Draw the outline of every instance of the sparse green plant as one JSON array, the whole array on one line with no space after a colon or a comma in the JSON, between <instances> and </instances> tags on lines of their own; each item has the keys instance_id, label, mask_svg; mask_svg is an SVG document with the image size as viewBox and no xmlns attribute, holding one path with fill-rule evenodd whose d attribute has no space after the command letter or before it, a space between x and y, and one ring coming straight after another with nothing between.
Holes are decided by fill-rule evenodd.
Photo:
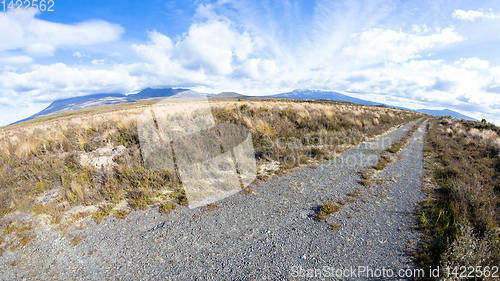
<instances>
[{"instance_id":1,"label":"sparse green plant","mask_svg":"<svg viewBox=\"0 0 500 281\"><path fill-rule=\"evenodd\" d=\"M26 246L29 242L35 238L37 236L31 235L33 236L24 236L20 242L22 246Z\"/></svg>"},{"instance_id":2,"label":"sparse green plant","mask_svg":"<svg viewBox=\"0 0 500 281\"><path fill-rule=\"evenodd\" d=\"M327 216L339 211L340 207L337 205L331 202L329 202L319 206L319 207L315 215L315 219L319 221L324 220L326 217Z\"/></svg>"},{"instance_id":3,"label":"sparse green plant","mask_svg":"<svg viewBox=\"0 0 500 281\"><path fill-rule=\"evenodd\" d=\"M167 203L160 206L160 212L164 214L169 214L171 211L176 209L178 205L173 202L169 202L171 203Z\"/></svg>"},{"instance_id":4,"label":"sparse green plant","mask_svg":"<svg viewBox=\"0 0 500 281\"><path fill-rule=\"evenodd\" d=\"M332 229L332 230L336 230L341 228L341 226L339 224L335 223L331 223L330 225Z\"/></svg>"},{"instance_id":5,"label":"sparse green plant","mask_svg":"<svg viewBox=\"0 0 500 281\"><path fill-rule=\"evenodd\" d=\"M360 181L364 186L368 187L372 187L373 185L371 181L367 180L362 180Z\"/></svg>"},{"instance_id":6,"label":"sparse green plant","mask_svg":"<svg viewBox=\"0 0 500 281\"><path fill-rule=\"evenodd\" d=\"M117 209L119 210L115 210L113 214L117 219L125 219L129 213L127 210L123 209Z\"/></svg>"},{"instance_id":7,"label":"sparse green plant","mask_svg":"<svg viewBox=\"0 0 500 281\"><path fill-rule=\"evenodd\" d=\"M92 217L97 224L100 224L104 218L105 218L111 214L112 206L108 205L102 205L97 212L93 213L92 216Z\"/></svg>"},{"instance_id":8,"label":"sparse green plant","mask_svg":"<svg viewBox=\"0 0 500 281\"><path fill-rule=\"evenodd\" d=\"M79 237L77 236L73 238L72 241L73 246L76 246L87 237L85 236L83 236Z\"/></svg>"},{"instance_id":9,"label":"sparse green plant","mask_svg":"<svg viewBox=\"0 0 500 281\"><path fill-rule=\"evenodd\" d=\"M353 197L357 197L361 195L361 191L359 190L355 190L357 191L353 191L347 194L350 196Z\"/></svg>"}]
</instances>

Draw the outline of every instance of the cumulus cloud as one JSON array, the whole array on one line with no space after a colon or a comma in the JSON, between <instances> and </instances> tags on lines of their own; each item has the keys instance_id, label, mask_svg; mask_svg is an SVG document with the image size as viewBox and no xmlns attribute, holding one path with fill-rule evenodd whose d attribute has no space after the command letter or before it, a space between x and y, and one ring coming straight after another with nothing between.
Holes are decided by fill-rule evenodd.
<instances>
[{"instance_id":1,"label":"cumulus cloud","mask_svg":"<svg viewBox=\"0 0 500 281\"><path fill-rule=\"evenodd\" d=\"M354 43L346 47L342 50L343 55L352 57L359 63L370 64L389 61L392 62L400 62L419 57L420 52L462 41L465 39L451 28L447 28L431 33L425 27L418 27L414 26L411 32L396 31L389 29L374 28L365 32L353 34L352 37Z\"/></svg>"},{"instance_id":2,"label":"cumulus cloud","mask_svg":"<svg viewBox=\"0 0 500 281\"><path fill-rule=\"evenodd\" d=\"M168 60L173 64L176 64L188 70L198 71L202 71L208 74L219 75L227 75L231 74L234 68L233 63L245 61L254 48L253 40L247 32L240 33L231 28L230 22L225 21L212 21L204 23L192 25L187 33L183 34L182 38L174 43L169 37L155 31L149 33L149 44L145 45L133 45L132 48L141 56L149 62L156 62L160 58Z\"/></svg>"},{"instance_id":3,"label":"cumulus cloud","mask_svg":"<svg viewBox=\"0 0 500 281\"><path fill-rule=\"evenodd\" d=\"M0 51L5 51L23 49L29 54L50 56L53 55L56 49L63 48L83 46L106 42L110 42L119 39L124 30L121 26L98 20L87 21L75 24L65 24L55 23L35 18L36 13L32 11L21 12L9 11L4 13L0 13L0 34L2 34L2 44L0 44Z\"/></svg>"},{"instance_id":4,"label":"cumulus cloud","mask_svg":"<svg viewBox=\"0 0 500 281\"><path fill-rule=\"evenodd\" d=\"M273 60L269 60L255 59L251 59L246 61L242 67L243 73L252 79L265 79L273 76L277 74L278 68Z\"/></svg>"},{"instance_id":5,"label":"cumulus cloud","mask_svg":"<svg viewBox=\"0 0 500 281\"><path fill-rule=\"evenodd\" d=\"M452 16L456 19L457 19L474 22L477 19L491 19L500 18L500 16L495 14L491 12L487 13L481 12L483 11L469 10L467 11L459 9L457 9L453 12Z\"/></svg>"},{"instance_id":6,"label":"cumulus cloud","mask_svg":"<svg viewBox=\"0 0 500 281\"><path fill-rule=\"evenodd\" d=\"M1 97L13 100L28 102L50 102L59 98L76 96L82 94L123 91L128 89L137 87L137 80L129 75L127 71L121 66L117 66L113 69L109 70L87 70L69 67L62 63L48 65L34 65L30 72L20 73L5 71L0 76L0 84L4 90Z\"/></svg>"},{"instance_id":7,"label":"cumulus cloud","mask_svg":"<svg viewBox=\"0 0 500 281\"><path fill-rule=\"evenodd\" d=\"M458 61L454 62L454 65L458 65L465 68L476 69L488 69L489 67L489 62L485 60L482 60L478 58L462 58Z\"/></svg>"}]
</instances>

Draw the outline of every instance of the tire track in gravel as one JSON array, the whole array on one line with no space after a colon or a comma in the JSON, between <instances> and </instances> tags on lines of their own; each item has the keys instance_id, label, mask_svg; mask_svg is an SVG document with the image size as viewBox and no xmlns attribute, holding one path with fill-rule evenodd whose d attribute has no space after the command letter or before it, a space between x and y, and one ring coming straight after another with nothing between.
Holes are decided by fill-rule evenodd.
<instances>
[{"instance_id":1,"label":"tire track in gravel","mask_svg":"<svg viewBox=\"0 0 500 281\"><path fill-rule=\"evenodd\" d=\"M282 176L256 183L252 194L238 194L219 202L219 207L214 210L179 208L166 217L155 209L133 212L124 220L109 218L98 226L90 221L84 229L69 229L68 234L85 238L77 245L57 231L41 231L39 237L16 253L5 253L0 266L0 276L6 280L29 278L64 280L70 279L81 280L207 280L295 279L301 269L345 269L358 266L368 266L372 268L412 268L413 264L406 251L409 241L417 241L412 214L424 194L420 193L425 122L399 153L401 159L389 164L379 175L384 182L363 191L360 196L342 206L340 211L321 223L312 219L318 205L329 200L336 201L348 198L347 194L361 188L359 171L375 164L381 152L387 149L393 141L406 135L416 121L388 133L384 136L354 147L340 154L336 159L324 162L315 169L304 167L289 172ZM15 260L20 261L15 268L8 265ZM340 224L340 229L332 229L331 223ZM359 280L359 277L343 279ZM388 197L376 196L383 193Z\"/></svg>"}]
</instances>

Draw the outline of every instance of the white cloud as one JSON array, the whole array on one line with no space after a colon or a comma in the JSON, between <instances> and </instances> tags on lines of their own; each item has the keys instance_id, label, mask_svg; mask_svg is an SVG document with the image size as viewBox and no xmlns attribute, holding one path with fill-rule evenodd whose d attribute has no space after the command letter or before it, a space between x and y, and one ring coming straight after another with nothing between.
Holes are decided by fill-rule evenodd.
<instances>
[{"instance_id":1,"label":"white cloud","mask_svg":"<svg viewBox=\"0 0 500 281\"><path fill-rule=\"evenodd\" d=\"M253 42L247 32L240 33L230 28L229 22L215 21L204 24L197 24L193 25L183 39L175 44L178 59L184 67L195 70L198 69L203 69L210 73L222 75L230 74L233 70L232 63L234 59L241 61L246 59L253 48Z\"/></svg>"},{"instance_id":2,"label":"white cloud","mask_svg":"<svg viewBox=\"0 0 500 281\"><path fill-rule=\"evenodd\" d=\"M493 13L492 12L486 13L480 11L472 10L467 11L459 9L458 9L453 12L452 16L456 19L457 19L474 22L476 19L480 18L487 19L491 19L500 18L500 16Z\"/></svg>"},{"instance_id":3,"label":"white cloud","mask_svg":"<svg viewBox=\"0 0 500 281\"><path fill-rule=\"evenodd\" d=\"M136 88L139 86L136 78L129 75L127 69L123 66L117 66L110 70L88 70L69 67L62 63L48 65L34 65L30 72L23 73L7 72L3 72L0 76L0 85L4 90L1 97L6 98L17 103L49 102L61 98L65 98L85 94L123 91Z\"/></svg>"},{"instance_id":4,"label":"white cloud","mask_svg":"<svg viewBox=\"0 0 500 281\"><path fill-rule=\"evenodd\" d=\"M85 46L101 43L114 41L119 39L124 30L121 26L98 20L88 21L76 24L65 24L55 23L35 18L36 13L32 11L22 12L9 11L4 13L0 13L0 34L2 34L2 42L0 45L0 51L23 49L29 54L52 56L56 49L72 47Z\"/></svg>"},{"instance_id":5,"label":"white cloud","mask_svg":"<svg viewBox=\"0 0 500 281\"><path fill-rule=\"evenodd\" d=\"M129 92L148 87L169 86L218 91L224 89L250 94L274 93L292 88L323 88L357 92L362 99L365 92L371 99L406 107L420 108L432 105L476 112L480 109L500 117L500 68L491 67L490 62L460 53L464 58L454 62L426 55L446 51L450 45L465 40L464 35L451 27L435 28L440 24L399 26L377 24L376 20L362 27L350 28L352 24L357 24L357 8L350 12L351 19L342 18L343 14L338 11L333 18L329 11L320 10L321 19L302 30L290 27L292 41L287 41L287 35L279 36L283 30L270 24L249 28L237 20L216 14L210 5L201 5L193 23L185 33L175 37L169 37L157 31L150 32L147 42L130 46L139 59L135 63L106 64L106 70L97 70L107 59L93 59L107 55L92 56L81 47L84 43L74 36L69 36L68 41L62 40L67 33L38 36L28 32L33 28L33 20L52 26L52 32L69 29L75 32L89 27L85 25L59 25L34 19L33 15L0 15L0 32L4 32L4 24L20 31L22 36L10 34L10 42L0 44L0 50L22 49L28 55L0 59L0 103L26 105L86 94L110 92ZM61 48L69 48L79 63L83 57L93 65L73 67L69 64L34 65L28 72L22 63L32 63L32 57L54 54ZM93 22L98 30L108 28L108 39L81 32L90 42L99 43L121 35L120 27L101 22ZM7 64L18 62L20 70L10 67L1 68L3 62ZM109 49L108 58L121 55ZM128 58L127 51L122 48L123 58Z\"/></svg>"},{"instance_id":6,"label":"white cloud","mask_svg":"<svg viewBox=\"0 0 500 281\"><path fill-rule=\"evenodd\" d=\"M413 32L396 31L389 29L374 28L361 33L352 34L353 43L342 50L342 54L354 58L354 63L367 65L385 61L395 62L401 62L420 57L419 53L423 51L427 51L433 48L448 45L465 39L451 28L442 29L430 34L425 26L421 28L413 26Z\"/></svg>"},{"instance_id":7,"label":"white cloud","mask_svg":"<svg viewBox=\"0 0 500 281\"><path fill-rule=\"evenodd\" d=\"M41 43L37 43L27 46L25 49L26 53L33 56L54 56L55 48L55 46L49 44Z\"/></svg>"},{"instance_id":8,"label":"white cloud","mask_svg":"<svg viewBox=\"0 0 500 281\"><path fill-rule=\"evenodd\" d=\"M462 58L458 61L454 62L454 65L458 65L465 68L476 69L488 69L489 67L489 62L485 60L482 60L478 58Z\"/></svg>"},{"instance_id":9,"label":"white cloud","mask_svg":"<svg viewBox=\"0 0 500 281\"><path fill-rule=\"evenodd\" d=\"M230 75L238 65L242 64L254 50L255 42L247 32L239 32L232 28L230 22L226 20L216 20L210 19L206 22L200 23L192 25L187 33L175 42L167 36L155 31L149 33L149 41L147 45L133 45L132 48L143 58L151 63L157 64L161 63L176 68L182 68L188 71L202 72L208 75Z\"/></svg>"},{"instance_id":10,"label":"white cloud","mask_svg":"<svg viewBox=\"0 0 500 281\"><path fill-rule=\"evenodd\" d=\"M251 59L246 61L242 67L243 71L245 75L252 79L265 79L273 76L278 73L278 68L273 60L269 60L255 59Z\"/></svg>"},{"instance_id":11,"label":"white cloud","mask_svg":"<svg viewBox=\"0 0 500 281\"><path fill-rule=\"evenodd\" d=\"M3 64L11 65L20 64L28 64L33 62L33 58L23 55L21 56L12 56L8 57L0 58L0 65Z\"/></svg>"},{"instance_id":12,"label":"white cloud","mask_svg":"<svg viewBox=\"0 0 500 281\"><path fill-rule=\"evenodd\" d=\"M95 59L91 61L91 64L96 65L102 65L108 60L104 58L105 59Z\"/></svg>"}]
</instances>

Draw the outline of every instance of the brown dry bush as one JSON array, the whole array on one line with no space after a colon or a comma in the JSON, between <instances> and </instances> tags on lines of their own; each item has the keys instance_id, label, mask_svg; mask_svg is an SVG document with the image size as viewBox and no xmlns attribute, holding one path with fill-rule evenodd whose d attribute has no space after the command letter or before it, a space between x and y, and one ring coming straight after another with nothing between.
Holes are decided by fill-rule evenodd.
<instances>
[{"instance_id":1,"label":"brown dry bush","mask_svg":"<svg viewBox=\"0 0 500 281\"><path fill-rule=\"evenodd\" d=\"M430 161L427 166L427 172L433 179L437 187L432 192L432 197L424 203L418 213L421 225L425 232L424 238L417 255L423 267L435 267L441 263L445 263L449 265L474 266L478 265L485 266L497 265L500 260L498 237L500 206L499 194L500 162L495 146L491 145L499 135L500 130L496 127L489 125L486 129L481 122L461 121L449 118L437 118L430 121L425 148L425 152Z\"/></svg>"}]
</instances>

